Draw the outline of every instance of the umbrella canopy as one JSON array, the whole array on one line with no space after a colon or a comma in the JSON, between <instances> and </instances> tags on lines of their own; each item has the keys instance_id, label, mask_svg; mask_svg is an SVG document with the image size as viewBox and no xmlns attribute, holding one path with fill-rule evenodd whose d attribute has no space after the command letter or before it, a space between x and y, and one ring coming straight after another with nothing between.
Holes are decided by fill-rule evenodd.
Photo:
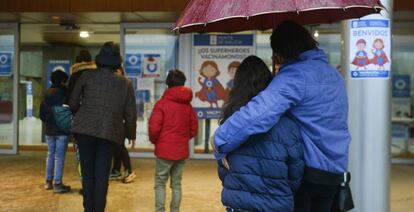
<instances>
[{"instance_id":1,"label":"umbrella canopy","mask_svg":"<svg viewBox=\"0 0 414 212\"><path fill-rule=\"evenodd\" d=\"M175 30L177 30L181 33L198 32L202 33L207 32L233 32L249 30L262 30L273 29L281 22L285 20L291 20L304 25L309 24L326 23L330 23L346 19L359 18L372 13L378 13L384 8L379 0L191 0L177 22Z\"/></svg>"}]
</instances>

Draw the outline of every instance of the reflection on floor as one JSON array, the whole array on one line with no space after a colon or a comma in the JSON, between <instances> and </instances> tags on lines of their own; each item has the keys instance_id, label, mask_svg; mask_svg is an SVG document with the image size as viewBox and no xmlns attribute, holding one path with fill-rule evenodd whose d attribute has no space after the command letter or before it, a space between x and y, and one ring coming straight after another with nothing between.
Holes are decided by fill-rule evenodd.
<instances>
[{"instance_id":1,"label":"reflection on floor","mask_svg":"<svg viewBox=\"0 0 414 212\"><path fill-rule=\"evenodd\" d=\"M82 197L76 193L80 187L80 182L75 170L75 159L73 153L67 154L64 182L72 186L74 191L68 194L59 195L43 190L44 165L46 152L21 152L20 156L0 156L0 165L2 169L0 173L0 211L82 211ZM216 163L211 160L189 160L186 166L183 181L183 195L181 211L214 212L223 210L220 200L220 193L221 185L216 173ZM133 168L137 175L135 182L127 185L117 181L110 183L107 207L107 212L136 211L143 212L154 211L153 179L155 159L133 159ZM414 211L414 183L413 179L414 173L414 166L393 166L391 176L391 212L403 212ZM169 203L170 197L168 193L167 198Z\"/></svg>"}]
</instances>

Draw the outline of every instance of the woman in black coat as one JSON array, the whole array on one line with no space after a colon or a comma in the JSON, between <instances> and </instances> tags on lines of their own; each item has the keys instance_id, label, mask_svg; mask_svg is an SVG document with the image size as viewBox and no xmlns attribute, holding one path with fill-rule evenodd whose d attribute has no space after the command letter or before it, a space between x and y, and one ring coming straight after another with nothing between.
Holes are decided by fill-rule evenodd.
<instances>
[{"instance_id":1,"label":"woman in black coat","mask_svg":"<svg viewBox=\"0 0 414 212\"><path fill-rule=\"evenodd\" d=\"M135 95L131 82L126 78L115 71L121 67L121 58L119 47L112 42L108 42L103 45L95 59L98 70L83 73L76 84L72 92L69 104L72 110L75 114L72 127L72 131L76 136L78 142L82 172L83 198L83 203L85 211L93 211L97 212L104 211L106 203L106 197L108 186L108 179L111 167L112 151L112 143L121 142L126 138L134 142L136 135L136 118Z\"/></svg>"}]
</instances>

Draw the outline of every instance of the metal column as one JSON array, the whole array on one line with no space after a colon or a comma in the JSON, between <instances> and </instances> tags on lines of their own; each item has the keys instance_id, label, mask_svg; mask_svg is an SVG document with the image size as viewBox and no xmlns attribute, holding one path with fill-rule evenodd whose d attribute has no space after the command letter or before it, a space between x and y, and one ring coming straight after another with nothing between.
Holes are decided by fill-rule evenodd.
<instances>
[{"instance_id":1,"label":"metal column","mask_svg":"<svg viewBox=\"0 0 414 212\"><path fill-rule=\"evenodd\" d=\"M350 159L349 168L352 174L351 185L354 197L355 207L353 211L364 212L372 211L379 212L386 212L390 211L390 142L391 138L390 134L391 122L390 108L391 100L391 91L390 87L391 75L387 78L378 78L356 79L351 78L351 70L350 57L351 45L356 45L350 42L351 21L343 21L342 26L342 70L347 83L347 87L349 99L349 126L352 138L350 149ZM391 28L392 18L392 0L381 0L382 4L387 8L387 11L382 11L380 15L370 15L362 19L389 19ZM371 44L367 44L367 49L371 50ZM391 62L391 55L388 56Z\"/></svg>"}]
</instances>

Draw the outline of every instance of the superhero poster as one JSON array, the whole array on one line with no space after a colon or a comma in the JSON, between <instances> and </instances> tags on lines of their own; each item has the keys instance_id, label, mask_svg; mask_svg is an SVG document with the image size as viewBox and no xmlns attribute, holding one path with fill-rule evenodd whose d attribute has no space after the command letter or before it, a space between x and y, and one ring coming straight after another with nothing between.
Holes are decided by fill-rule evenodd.
<instances>
[{"instance_id":1,"label":"superhero poster","mask_svg":"<svg viewBox=\"0 0 414 212\"><path fill-rule=\"evenodd\" d=\"M390 56L391 48L391 38L389 20L385 19L363 19L361 20L357 20L351 21L350 40L350 58L351 78L357 78L361 79L366 78L389 78L390 74L391 60Z\"/></svg>"},{"instance_id":2,"label":"superhero poster","mask_svg":"<svg viewBox=\"0 0 414 212\"><path fill-rule=\"evenodd\" d=\"M196 110L197 117L200 119L219 119L221 112L221 108L228 97L233 85L233 80L241 61L249 55L255 54L254 39L253 35L249 34L233 35L215 34L217 35L194 35L193 44L193 67L191 79L192 79L192 88L194 93L193 106Z\"/></svg>"}]
</instances>

